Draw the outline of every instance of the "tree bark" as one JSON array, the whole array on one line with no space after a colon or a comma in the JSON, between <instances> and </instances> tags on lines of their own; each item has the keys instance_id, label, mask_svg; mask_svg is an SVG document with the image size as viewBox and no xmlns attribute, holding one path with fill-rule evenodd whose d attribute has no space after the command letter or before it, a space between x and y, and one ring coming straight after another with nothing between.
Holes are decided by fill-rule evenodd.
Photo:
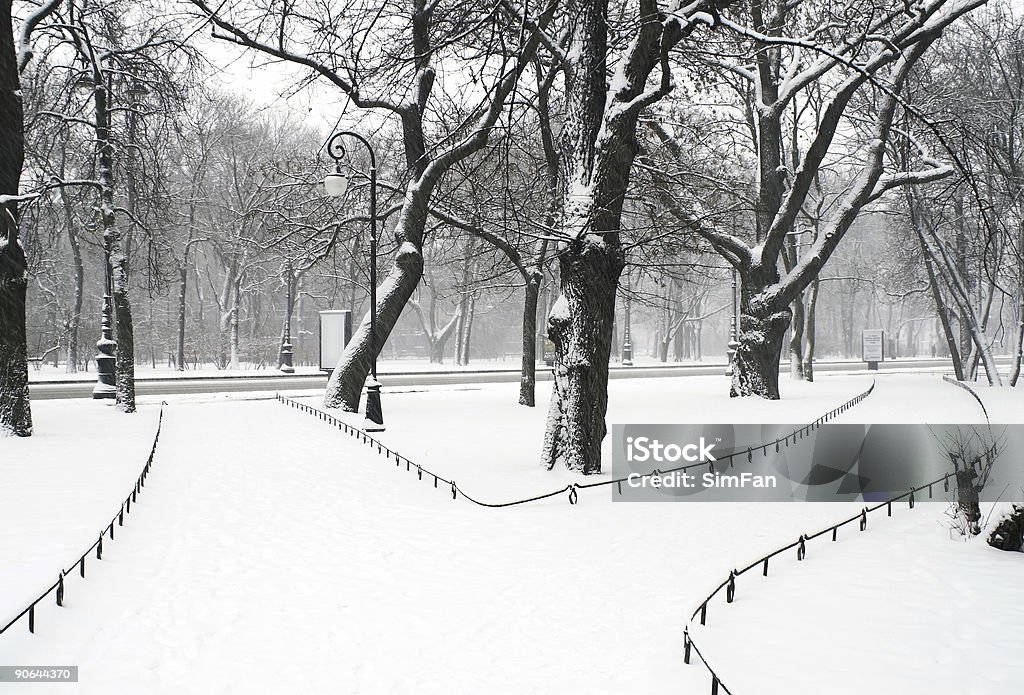
<instances>
[{"instance_id":1,"label":"tree bark","mask_svg":"<svg viewBox=\"0 0 1024 695\"><path fill-rule=\"evenodd\" d=\"M536 361L536 326L540 286L542 279L542 274L537 270L529 276L525 288L524 308L522 322L522 348L519 404L530 407L535 407Z\"/></svg>"},{"instance_id":2,"label":"tree bark","mask_svg":"<svg viewBox=\"0 0 1024 695\"><path fill-rule=\"evenodd\" d=\"M84 268L79 240L70 201L64 188L61 188L61 195L64 208L69 243L72 253L72 260L74 271L73 301L71 314L68 321L68 339L66 373L74 373L78 372L79 354L79 333L84 290Z\"/></svg>"},{"instance_id":3,"label":"tree bark","mask_svg":"<svg viewBox=\"0 0 1024 695\"><path fill-rule=\"evenodd\" d=\"M810 285L805 317L805 328L804 332L806 347L804 354L803 374L806 381L814 382L814 371L813 367L815 354L816 332L816 307L820 281L816 278Z\"/></svg>"},{"instance_id":4,"label":"tree bark","mask_svg":"<svg viewBox=\"0 0 1024 695\"><path fill-rule=\"evenodd\" d=\"M19 240L18 229L19 217L16 202L0 205L0 315L0 435L31 436L32 424L28 384L26 312L27 281L27 260ZM21 171L24 159L23 112L10 0L0 0L0 195L16 196L19 192Z\"/></svg>"},{"instance_id":5,"label":"tree bark","mask_svg":"<svg viewBox=\"0 0 1024 695\"><path fill-rule=\"evenodd\" d=\"M420 281L423 271L423 258L421 250L416 244L405 242L400 245L388 275L378 289L375 346L377 354L382 350L384 339L390 334ZM324 401L325 408L338 408L351 412L357 411L364 381L370 370L373 357L370 351L370 317L367 313L352 337L328 383Z\"/></svg>"},{"instance_id":6,"label":"tree bark","mask_svg":"<svg viewBox=\"0 0 1024 695\"><path fill-rule=\"evenodd\" d=\"M640 1L636 33L626 53L619 57L611 80L607 76L608 46L607 1L587 2L574 0L565 8L574 19L570 45L571 65L566 78L566 119L561 132L562 183L558 232L561 295L554 303L548 321L548 334L555 346L553 393L547 421L542 462L549 469L560 463L573 470L588 474L601 472L601 443L606 433L607 387L611 336L618 279L626 263L620 233L622 208L638 148L636 129L640 111L664 97L671 89L668 49L696 24L682 24L662 16L655 1ZM648 76L660 65L661 79L655 89L647 89ZM688 11L707 8L696 2Z\"/></svg>"},{"instance_id":7,"label":"tree bark","mask_svg":"<svg viewBox=\"0 0 1024 695\"><path fill-rule=\"evenodd\" d=\"M548 320L548 336L555 345L554 390L550 404L544 443L543 460L548 470L560 463L569 469L587 474L601 472L601 444L606 434L607 387L615 293L618 277L625 265L623 250L606 246L589 239L578 243L560 255L561 296L556 301Z\"/></svg>"},{"instance_id":8,"label":"tree bark","mask_svg":"<svg viewBox=\"0 0 1024 695\"><path fill-rule=\"evenodd\" d=\"M773 401L779 398L778 380L780 360L785 334L792 321L792 311L779 295L770 295L767 290L780 280L777 267L754 264L740 271L740 299L739 316L740 320L737 351L735 356L730 396L759 396Z\"/></svg>"},{"instance_id":9,"label":"tree bark","mask_svg":"<svg viewBox=\"0 0 1024 695\"><path fill-rule=\"evenodd\" d=\"M460 364L467 365L470 363L470 355L473 323L475 314L476 294L470 296L467 309L467 315L464 322L465 330L463 344L460 351Z\"/></svg>"},{"instance_id":10,"label":"tree bark","mask_svg":"<svg viewBox=\"0 0 1024 695\"><path fill-rule=\"evenodd\" d=\"M805 320L802 292L792 304L792 319L791 323L792 327L789 344L790 370L790 377L795 380L804 380L803 361L803 335Z\"/></svg>"},{"instance_id":11,"label":"tree bark","mask_svg":"<svg viewBox=\"0 0 1024 695\"><path fill-rule=\"evenodd\" d=\"M185 371L185 357L184 353L185 347L186 315L186 299L188 267L187 263L183 261L179 266L179 288L177 312L176 370L179 371Z\"/></svg>"}]
</instances>

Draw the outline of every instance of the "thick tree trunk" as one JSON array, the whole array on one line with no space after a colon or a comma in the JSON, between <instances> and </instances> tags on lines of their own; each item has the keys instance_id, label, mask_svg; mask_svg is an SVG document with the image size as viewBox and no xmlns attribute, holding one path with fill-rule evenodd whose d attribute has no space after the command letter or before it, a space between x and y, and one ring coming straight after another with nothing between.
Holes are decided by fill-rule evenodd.
<instances>
[{"instance_id":1,"label":"thick tree trunk","mask_svg":"<svg viewBox=\"0 0 1024 695\"><path fill-rule=\"evenodd\" d=\"M601 472L601 444L606 434L607 387L615 293L619 276L625 264L621 247L610 247L585 237L560 253L561 296L555 302L548 320L548 336L555 345L554 385L544 442L543 461L548 470L560 463L569 469L587 474Z\"/></svg>"},{"instance_id":2,"label":"thick tree trunk","mask_svg":"<svg viewBox=\"0 0 1024 695\"><path fill-rule=\"evenodd\" d=\"M405 242L400 245L390 272L377 291L377 312L374 346L378 355L381 351L385 341L397 322L405 306L410 299L423 274L423 257L420 249L411 242ZM351 412L357 411L363 384L370 370L373 357L370 351L370 317L368 312L351 339L328 383L324 400L325 407L336 408Z\"/></svg>"},{"instance_id":3,"label":"thick tree trunk","mask_svg":"<svg viewBox=\"0 0 1024 695\"><path fill-rule=\"evenodd\" d=\"M134 372L134 338L132 313L126 283L117 278L125 275L123 264L115 262L113 270L114 276L113 302L116 319L116 401L119 409L126 413L136 412Z\"/></svg>"},{"instance_id":4,"label":"thick tree trunk","mask_svg":"<svg viewBox=\"0 0 1024 695\"><path fill-rule=\"evenodd\" d=\"M27 282L27 262L22 248L14 235L14 243L9 242L14 222L5 209L0 210L8 228L4 238L0 238L0 437L5 435L30 436L32 432L32 421L29 399L27 357L26 308Z\"/></svg>"},{"instance_id":5,"label":"thick tree trunk","mask_svg":"<svg viewBox=\"0 0 1024 695\"><path fill-rule=\"evenodd\" d=\"M730 396L757 396L772 400L779 399L778 383L780 358L786 331L792 321L792 311L788 305L778 303L765 297L765 290L778 280L777 270L754 266L741 274L740 301L740 321L737 351L734 360L734 366Z\"/></svg>"},{"instance_id":6,"label":"thick tree trunk","mask_svg":"<svg viewBox=\"0 0 1024 695\"><path fill-rule=\"evenodd\" d=\"M27 261L18 237L18 211L15 203L0 206L0 435L31 436L32 422L29 400L27 358L26 305L27 285ZM18 195L24 156L23 113L13 34L10 0L0 0L0 195Z\"/></svg>"}]
</instances>

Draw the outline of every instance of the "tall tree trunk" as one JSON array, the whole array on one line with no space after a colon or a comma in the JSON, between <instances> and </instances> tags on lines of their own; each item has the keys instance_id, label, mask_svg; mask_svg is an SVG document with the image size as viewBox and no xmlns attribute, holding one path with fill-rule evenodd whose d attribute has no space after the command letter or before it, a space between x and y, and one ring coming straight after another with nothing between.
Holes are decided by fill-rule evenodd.
<instances>
[{"instance_id":1,"label":"tall tree trunk","mask_svg":"<svg viewBox=\"0 0 1024 695\"><path fill-rule=\"evenodd\" d=\"M107 75L101 71L99 65L93 65L93 90L95 109L95 129L99 146L98 176L100 184L100 210L107 261L110 265L111 290L115 325L116 356L115 377L117 407L125 413L132 413L136 411L134 373L134 328L129 293L127 259L120 230L116 224L114 190L114 147L111 137L110 95L106 85Z\"/></svg>"},{"instance_id":2,"label":"tall tree trunk","mask_svg":"<svg viewBox=\"0 0 1024 695\"><path fill-rule=\"evenodd\" d=\"M229 365L230 369L237 370L240 368L240 347L239 324L240 302L240 282L236 280L235 287L232 292L231 305L229 312L229 348L230 352Z\"/></svg>"},{"instance_id":3,"label":"tall tree trunk","mask_svg":"<svg viewBox=\"0 0 1024 695\"><path fill-rule=\"evenodd\" d=\"M184 260L179 266L179 288L177 312L176 370L179 371L185 371L185 356L186 304L188 265Z\"/></svg>"},{"instance_id":4,"label":"tall tree trunk","mask_svg":"<svg viewBox=\"0 0 1024 695\"><path fill-rule=\"evenodd\" d=\"M601 444L606 434L607 386L614 301L619 275L626 264L621 249L600 244L595 240L583 240L559 255L561 296L555 302L548 320L548 335L555 346L555 379L544 442L543 461L549 470L560 463L569 469L587 474L600 472Z\"/></svg>"},{"instance_id":5,"label":"tall tree trunk","mask_svg":"<svg viewBox=\"0 0 1024 695\"><path fill-rule=\"evenodd\" d=\"M477 299L475 294L470 296L467 310L468 314L465 323L465 329L464 342L462 347L461 364L466 365L470 364L472 331L475 314L475 306Z\"/></svg>"},{"instance_id":6,"label":"tall tree trunk","mask_svg":"<svg viewBox=\"0 0 1024 695\"><path fill-rule=\"evenodd\" d=\"M31 436L32 422L29 398L27 359L26 303L27 291L27 261L19 240L18 227L19 218L16 202L0 205L0 312L0 435ZM19 192L21 171L24 157L23 111L13 31L10 0L0 0L0 195L16 196Z\"/></svg>"},{"instance_id":7,"label":"tall tree trunk","mask_svg":"<svg viewBox=\"0 0 1024 695\"><path fill-rule=\"evenodd\" d=\"M805 381L814 382L814 371L813 367L815 354L816 338L816 310L819 288L819 281L816 277L810 286L805 315L805 325L804 334L806 346L804 353L803 374Z\"/></svg>"},{"instance_id":8,"label":"tall tree trunk","mask_svg":"<svg viewBox=\"0 0 1024 695\"><path fill-rule=\"evenodd\" d=\"M473 253L475 245L475 238L470 237L466 244L462 278L460 303L458 308L459 318L456 329L456 364L460 365L464 364L463 359L467 322L470 318L469 313L469 300L471 293L469 289L473 259Z\"/></svg>"},{"instance_id":9,"label":"tall tree trunk","mask_svg":"<svg viewBox=\"0 0 1024 695\"><path fill-rule=\"evenodd\" d=\"M530 407L535 407L536 363L536 340L538 301L543 274L538 269L533 271L527 280L525 288L524 308L521 328L522 348L519 404Z\"/></svg>"},{"instance_id":10,"label":"tall tree trunk","mask_svg":"<svg viewBox=\"0 0 1024 695\"><path fill-rule=\"evenodd\" d=\"M797 380L804 380L803 361L804 333L805 322L803 298L803 293L800 293L792 304L792 318L789 345L790 371L790 378Z\"/></svg>"},{"instance_id":11,"label":"tall tree trunk","mask_svg":"<svg viewBox=\"0 0 1024 695\"><path fill-rule=\"evenodd\" d=\"M73 301L71 314L68 323L68 339L66 373L74 373L78 371L79 355L79 335L84 289L84 268L79 240L69 198L66 194L66 189L61 188L61 194L64 206L69 244L72 252L72 260L74 272Z\"/></svg>"}]
</instances>

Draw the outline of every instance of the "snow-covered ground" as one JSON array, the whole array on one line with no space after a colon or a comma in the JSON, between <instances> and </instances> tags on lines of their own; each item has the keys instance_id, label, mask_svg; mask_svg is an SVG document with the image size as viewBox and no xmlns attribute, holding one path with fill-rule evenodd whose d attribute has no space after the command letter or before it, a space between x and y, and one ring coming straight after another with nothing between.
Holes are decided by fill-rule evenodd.
<instances>
[{"instance_id":1,"label":"snow-covered ground","mask_svg":"<svg viewBox=\"0 0 1024 695\"><path fill-rule=\"evenodd\" d=\"M807 560L798 564L792 554L772 561L770 577L764 579L757 569L738 578L735 603L727 606L723 593L709 605L707 626L694 625L692 635L731 692L786 695L794 693L934 695L938 694L1007 695L1024 691L1024 636L1019 628L1024 618L1021 588L1024 577L1024 555L993 550L979 537L968 542L950 539L946 503L923 503L910 510L904 504L895 509L891 519L876 511L865 534L846 526L834 545L827 536L808 543Z\"/></svg>"},{"instance_id":2,"label":"snow-covered ground","mask_svg":"<svg viewBox=\"0 0 1024 695\"><path fill-rule=\"evenodd\" d=\"M852 506L839 504L615 504L603 489L582 492L574 507L563 496L521 507L493 510L476 507L395 466L336 428L276 402L191 398L171 399L156 460L140 503L83 581L69 576L64 609L45 601L37 611L35 636L21 622L0 638L0 664L80 665L79 685L33 685L33 692L263 693L268 692L422 693L707 692L709 679L702 667L681 662L682 628L697 601L735 566L851 513ZM866 673L875 662L892 667L892 650L920 659L966 641L956 631L963 586L976 588L973 606L990 582L997 595L1006 575L1020 577L1023 557L947 540L935 504L872 524L870 532L810 554L801 567L780 563L770 579L741 583L741 603L716 611L701 645L727 678L742 674L733 692L837 692L831 661L806 658L830 650L830 635L855 619L860 626L912 590L908 575L930 586L912 607L945 606L899 613L917 644L891 643L881 618L873 636L851 648ZM121 502L145 460L155 421L155 402L131 418L89 401L35 403L36 437L0 441L0 624L90 544ZM496 384L466 389L391 390L385 394L386 443L485 500L500 501L562 487L569 475L536 467L548 387L541 386L536 410L515 405L518 384ZM782 380L783 401L728 400L724 377L612 381L610 422L805 422L866 389L870 376L823 376L813 385ZM852 421L978 422L982 415L971 395L934 377L881 375L873 396L844 415ZM1024 682L1018 639L1021 609L1006 602L1003 612L986 612L976 633L1002 666L970 692L1003 695L1020 689L983 684ZM754 629L741 611L759 610L756 600L784 615L777 632L749 644L803 655L796 664L780 658L759 678L736 650ZM849 602L844 563L900 551L933 557L887 579L881 558ZM872 692L943 692L952 663L902 691L873 680ZM786 688L786 676L801 669L804 687ZM811 625L817 640L797 633ZM957 594L946 601L944 582Z\"/></svg>"}]
</instances>

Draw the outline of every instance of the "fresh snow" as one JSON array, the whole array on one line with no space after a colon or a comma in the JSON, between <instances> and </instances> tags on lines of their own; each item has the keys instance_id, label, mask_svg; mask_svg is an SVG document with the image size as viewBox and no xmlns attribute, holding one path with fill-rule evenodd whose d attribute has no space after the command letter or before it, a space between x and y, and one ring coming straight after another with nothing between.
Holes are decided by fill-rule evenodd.
<instances>
[{"instance_id":1,"label":"fresh snow","mask_svg":"<svg viewBox=\"0 0 1024 695\"><path fill-rule=\"evenodd\" d=\"M50 596L37 608L35 636L22 620L0 638L0 664L79 664L79 685L34 686L33 693L251 693L274 692L415 693L708 692L708 672L681 661L682 629L698 600L736 566L852 513L857 505L797 503L709 504L613 504L609 489L583 490L575 507L562 496L512 509L484 509L456 499L324 422L276 402L206 397L171 398L155 463L142 496L100 561L90 561L87 579L67 578L66 608L56 608ZM700 646L726 679L740 677L733 692L839 692L829 668L834 635L848 625L863 637L869 621L875 632L842 651L852 653L877 691L897 666L893 652L927 660L932 647L947 655L950 641L988 654L970 659L981 667L1003 661L964 693L1016 694L1020 678L1019 605L996 604L1023 558L948 539L938 504L872 521L869 532L832 544L811 543L806 564L780 562L768 580L743 577L735 606L716 607ZM0 507L0 623L19 611L92 541L118 507L145 461L158 407L144 398L140 414L127 416L90 400L35 402L36 437L0 441L4 483ZM502 501L562 487L573 475L539 470L540 436L550 385L539 385L537 409L515 405L518 384L388 390L384 377L385 443L486 501ZM806 422L868 388L871 375L821 376L814 385L782 379L783 400L728 399L726 377L611 381L609 422ZM845 414L849 421L978 422L980 409L968 393L935 377L882 374L871 397ZM958 663L923 669L919 691L940 694ZM963 601L984 610L974 642L955 633ZM891 640L882 615L897 615L923 647ZM885 559L902 551L910 568L887 577ZM744 663L740 648L787 656ZM877 554L857 586L845 572ZM755 626L761 609L784 616ZM810 672L797 688L787 678L800 669Z\"/></svg>"},{"instance_id":2,"label":"fresh snow","mask_svg":"<svg viewBox=\"0 0 1024 695\"><path fill-rule=\"evenodd\" d=\"M722 594L709 605L707 625L691 627L693 637L731 692L767 695L826 692L830 695L859 695L866 693L997 695L1019 693L1024 685L1024 636L1019 628L1024 621L1021 586L1024 581L1024 555L995 550L984 543L983 536L967 542L950 539L946 502L920 503L911 511L902 503L890 517L875 511L864 534L854 526L841 528L837 544L826 536L807 543L807 560L798 564L792 554L771 562L770 578L763 578L758 568L738 578L735 603L727 605Z\"/></svg>"}]
</instances>

